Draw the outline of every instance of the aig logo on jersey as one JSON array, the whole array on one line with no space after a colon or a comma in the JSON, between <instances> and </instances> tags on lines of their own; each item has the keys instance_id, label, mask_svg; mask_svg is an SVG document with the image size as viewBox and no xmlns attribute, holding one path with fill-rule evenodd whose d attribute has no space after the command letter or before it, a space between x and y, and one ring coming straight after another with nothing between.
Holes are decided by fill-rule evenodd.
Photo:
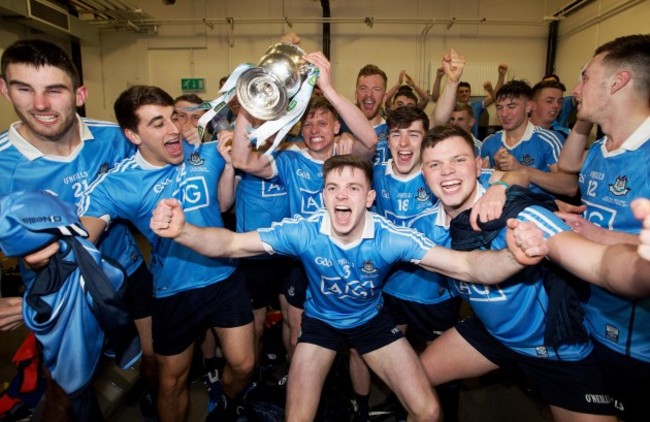
<instances>
[{"instance_id":1,"label":"aig logo on jersey","mask_svg":"<svg viewBox=\"0 0 650 422\"><path fill-rule=\"evenodd\" d=\"M354 298L369 298L375 296L375 287L372 280L361 281L357 280L345 280L339 277L321 277L321 283L320 290L325 295L333 295L339 299Z\"/></svg>"},{"instance_id":2,"label":"aig logo on jersey","mask_svg":"<svg viewBox=\"0 0 650 422\"><path fill-rule=\"evenodd\" d=\"M210 197L208 192L207 183L203 177L190 177L181 185L179 190L173 195L176 196L180 192L180 201L183 205L183 210L186 212L192 211L200 208L210 206Z\"/></svg>"},{"instance_id":3,"label":"aig logo on jersey","mask_svg":"<svg viewBox=\"0 0 650 422\"><path fill-rule=\"evenodd\" d=\"M302 189L300 189L301 193L301 213L309 215L316 213L319 209L323 207L322 195L320 190L315 192Z\"/></svg>"}]
</instances>

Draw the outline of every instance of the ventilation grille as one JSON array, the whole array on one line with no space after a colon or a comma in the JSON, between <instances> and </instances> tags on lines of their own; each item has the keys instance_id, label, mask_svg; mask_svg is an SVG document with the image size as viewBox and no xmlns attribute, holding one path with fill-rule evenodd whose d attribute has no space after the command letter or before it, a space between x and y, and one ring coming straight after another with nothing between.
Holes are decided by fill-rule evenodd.
<instances>
[{"instance_id":1,"label":"ventilation grille","mask_svg":"<svg viewBox=\"0 0 650 422\"><path fill-rule=\"evenodd\" d=\"M464 68L461 80L470 83L472 88L472 96L483 96L484 94L483 85L485 81L490 81L494 87L498 78L498 63L493 64L466 64ZM507 82L507 74L505 79Z\"/></svg>"},{"instance_id":2,"label":"ventilation grille","mask_svg":"<svg viewBox=\"0 0 650 422\"><path fill-rule=\"evenodd\" d=\"M35 19L47 24L68 32L70 31L70 26L67 12L53 5L37 0L28 0L29 12L29 18Z\"/></svg>"}]
</instances>

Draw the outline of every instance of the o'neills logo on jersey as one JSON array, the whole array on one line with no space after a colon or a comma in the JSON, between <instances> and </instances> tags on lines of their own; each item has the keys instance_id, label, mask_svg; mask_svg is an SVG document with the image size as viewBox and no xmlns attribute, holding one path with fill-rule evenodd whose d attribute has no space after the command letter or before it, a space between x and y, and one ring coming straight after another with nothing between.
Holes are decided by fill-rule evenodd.
<instances>
[{"instance_id":1,"label":"o'neills logo on jersey","mask_svg":"<svg viewBox=\"0 0 650 422\"><path fill-rule=\"evenodd\" d=\"M109 164L107 162L103 162L105 163L102 163L97 173L97 175L103 174L107 173L110 168Z\"/></svg>"},{"instance_id":2,"label":"o'neills logo on jersey","mask_svg":"<svg viewBox=\"0 0 650 422\"><path fill-rule=\"evenodd\" d=\"M614 184L609 184L609 191L613 194L617 196L623 196L630 192L631 189L627 187L628 180L627 176L618 176Z\"/></svg>"},{"instance_id":3,"label":"o'neills logo on jersey","mask_svg":"<svg viewBox=\"0 0 650 422\"><path fill-rule=\"evenodd\" d=\"M370 274L377 272L377 270L374 265L371 261L365 261L361 269L362 272Z\"/></svg>"},{"instance_id":4,"label":"o'neills logo on jersey","mask_svg":"<svg viewBox=\"0 0 650 422\"><path fill-rule=\"evenodd\" d=\"M199 152L193 152L188 160L189 163L194 166L201 166L205 161L205 160L201 158Z\"/></svg>"},{"instance_id":5,"label":"o'neills logo on jersey","mask_svg":"<svg viewBox=\"0 0 650 422\"><path fill-rule=\"evenodd\" d=\"M430 196L424 188L425 187L420 187L417 191L416 200L420 202L426 202L430 200Z\"/></svg>"},{"instance_id":6,"label":"o'neills logo on jersey","mask_svg":"<svg viewBox=\"0 0 650 422\"><path fill-rule=\"evenodd\" d=\"M57 223L62 221L62 217L60 216L40 216L38 217L27 217L20 219L24 223L31 224L44 222L48 222Z\"/></svg>"}]
</instances>

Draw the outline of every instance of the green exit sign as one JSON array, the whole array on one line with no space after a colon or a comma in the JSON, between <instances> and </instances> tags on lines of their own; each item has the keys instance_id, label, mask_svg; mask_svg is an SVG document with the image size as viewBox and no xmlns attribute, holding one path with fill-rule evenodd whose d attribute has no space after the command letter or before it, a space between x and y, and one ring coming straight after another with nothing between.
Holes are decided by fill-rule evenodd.
<instances>
[{"instance_id":1,"label":"green exit sign","mask_svg":"<svg viewBox=\"0 0 650 422\"><path fill-rule=\"evenodd\" d=\"M205 78L181 78L181 87L182 91L186 91L205 92Z\"/></svg>"}]
</instances>

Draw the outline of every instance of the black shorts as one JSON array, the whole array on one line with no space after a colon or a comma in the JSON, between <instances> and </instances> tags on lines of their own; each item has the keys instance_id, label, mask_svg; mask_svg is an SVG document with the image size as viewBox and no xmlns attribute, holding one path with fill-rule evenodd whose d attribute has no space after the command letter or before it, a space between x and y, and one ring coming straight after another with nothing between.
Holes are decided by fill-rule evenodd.
<instances>
[{"instance_id":1,"label":"black shorts","mask_svg":"<svg viewBox=\"0 0 650 422\"><path fill-rule=\"evenodd\" d=\"M347 329L338 329L320 320L309 317L303 314L298 342L314 344L338 352L346 347L355 348L362 355L381 348L403 337L402 333L397 327L387 311L383 308L376 316L361 326Z\"/></svg>"},{"instance_id":2,"label":"black shorts","mask_svg":"<svg viewBox=\"0 0 650 422\"><path fill-rule=\"evenodd\" d=\"M287 278L283 288L283 293L288 303L293 306L300 309L304 309L304 303L306 299L306 294L308 283L307 276L302 263L298 260L292 259L290 265L288 278Z\"/></svg>"},{"instance_id":3,"label":"black shorts","mask_svg":"<svg viewBox=\"0 0 650 422\"><path fill-rule=\"evenodd\" d=\"M253 310L260 309L277 303L277 296L283 292L283 287L289 278L292 262L291 258L281 257L275 257L268 259L244 259L240 260L239 268L242 270L246 280L246 285L250 295Z\"/></svg>"},{"instance_id":4,"label":"black shorts","mask_svg":"<svg viewBox=\"0 0 650 422\"><path fill-rule=\"evenodd\" d=\"M619 353L603 345L597 341L593 340L596 355L602 369L607 385L611 388L615 401L615 407L619 418L627 422L648 421L648 409L646 401L650 398L650 363L638 360Z\"/></svg>"},{"instance_id":5,"label":"black shorts","mask_svg":"<svg viewBox=\"0 0 650 422\"><path fill-rule=\"evenodd\" d=\"M124 293L125 302L131 316L135 320L142 319L151 316L154 301L153 292L153 277L143 262L126 280L126 287Z\"/></svg>"},{"instance_id":6,"label":"black shorts","mask_svg":"<svg viewBox=\"0 0 650 422\"><path fill-rule=\"evenodd\" d=\"M431 342L445 331L455 326L458 322L460 305L463 300L459 297L455 297L439 303L433 304L423 304L398 298L387 293L383 293L385 306L388 310L397 325L408 325L407 336L420 342Z\"/></svg>"},{"instance_id":7,"label":"black shorts","mask_svg":"<svg viewBox=\"0 0 650 422\"><path fill-rule=\"evenodd\" d=\"M205 332L209 327L229 328L243 326L253 321L250 298L246 289L243 275L239 270L235 270L231 276L224 280L205 287L181 292L168 297L156 298L154 304L152 327L153 345L155 353L160 355L171 356L179 354L185 350Z\"/></svg>"},{"instance_id":8,"label":"black shorts","mask_svg":"<svg viewBox=\"0 0 650 422\"><path fill-rule=\"evenodd\" d=\"M533 383L548 404L579 413L603 415L613 415L615 411L609 390L605 384L603 376L596 359L595 353L580 361L560 361L526 356L512 350L493 337L478 318L472 316L459 323L456 327L459 334L475 348L481 354L504 370L522 374Z\"/></svg>"}]
</instances>

